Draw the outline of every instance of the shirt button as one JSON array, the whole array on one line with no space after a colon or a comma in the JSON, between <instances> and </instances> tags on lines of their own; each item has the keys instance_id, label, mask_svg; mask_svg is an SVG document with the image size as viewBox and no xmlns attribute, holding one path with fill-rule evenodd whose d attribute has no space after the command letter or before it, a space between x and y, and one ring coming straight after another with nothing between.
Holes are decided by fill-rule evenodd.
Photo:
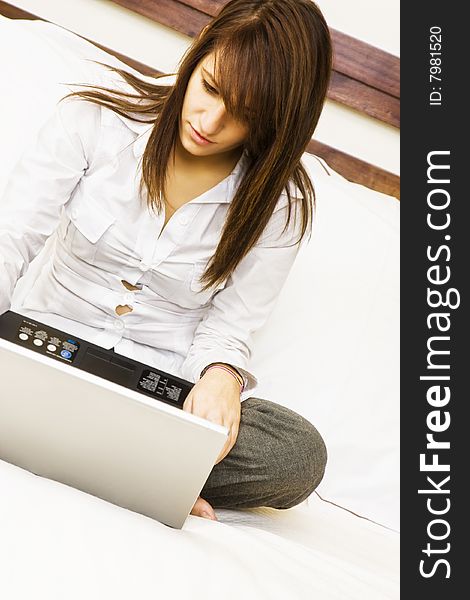
<instances>
[{"instance_id":1,"label":"shirt button","mask_svg":"<svg viewBox=\"0 0 470 600\"><path fill-rule=\"evenodd\" d=\"M139 270L143 272L147 272L150 268L150 266L142 261L141 261L139 265Z\"/></svg>"},{"instance_id":2,"label":"shirt button","mask_svg":"<svg viewBox=\"0 0 470 600\"><path fill-rule=\"evenodd\" d=\"M134 295L131 293L126 293L124 297L124 302L127 304L132 304L134 300Z\"/></svg>"},{"instance_id":3,"label":"shirt button","mask_svg":"<svg viewBox=\"0 0 470 600\"><path fill-rule=\"evenodd\" d=\"M181 225L187 225L189 221L188 218L188 217L183 216L181 217L180 217L179 221Z\"/></svg>"},{"instance_id":4,"label":"shirt button","mask_svg":"<svg viewBox=\"0 0 470 600\"><path fill-rule=\"evenodd\" d=\"M114 323L114 328L119 331L122 331L124 328L124 324L123 322L119 320L115 320Z\"/></svg>"},{"instance_id":5,"label":"shirt button","mask_svg":"<svg viewBox=\"0 0 470 600\"><path fill-rule=\"evenodd\" d=\"M77 209L73 209L71 213L71 217L74 219L76 219L78 215L78 213Z\"/></svg>"}]
</instances>

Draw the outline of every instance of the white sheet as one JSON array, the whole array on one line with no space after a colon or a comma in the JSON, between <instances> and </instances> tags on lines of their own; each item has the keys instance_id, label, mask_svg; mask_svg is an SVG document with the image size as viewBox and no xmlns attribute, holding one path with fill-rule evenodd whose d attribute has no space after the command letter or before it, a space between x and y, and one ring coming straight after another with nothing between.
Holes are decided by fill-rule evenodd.
<instances>
[{"instance_id":1,"label":"white sheet","mask_svg":"<svg viewBox=\"0 0 470 600\"><path fill-rule=\"evenodd\" d=\"M38 477L0 460L0 597L15 600L34 598L38 600L81 600L169 598L173 599L284 600L319 598L323 600L377 600L398 598L398 534L316 500L309 508L296 507L283 512L270 509L218 510L219 523L190 516L183 530L174 530L148 518L115 506L67 486Z\"/></svg>"}]
</instances>

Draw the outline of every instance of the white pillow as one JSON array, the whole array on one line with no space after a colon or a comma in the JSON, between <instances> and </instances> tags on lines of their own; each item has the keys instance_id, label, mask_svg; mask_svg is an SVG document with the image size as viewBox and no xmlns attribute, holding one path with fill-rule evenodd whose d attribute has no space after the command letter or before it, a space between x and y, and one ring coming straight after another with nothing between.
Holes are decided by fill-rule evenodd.
<instances>
[{"instance_id":1,"label":"white pillow","mask_svg":"<svg viewBox=\"0 0 470 600\"><path fill-rule=\"evenodd\" d=\"M261 378L260 395L292 408L310 420L324 436L329 455L327 471L318 491L321 496L361 515L396 529L399 525L398 502L399 490L399 204L397 200L347 181L328 167L331 175L327 175L317 158L305 154L304 163L308 167L316 189L317 211L311 243L302 248L271 316L265 327L257 333L252 369Z\"/></svg>"},{"instance_id":2,"label":"white pillow","mask_svg":"<svg viewBox=\"0 0 470 600\"><path fill-rule=\"evenodd\" d=\"M306 154L304 160L315 186L317 198L317 214L311 243L303 247L268 323L256 334L251 369L261 379L257 395L280 403L302 414L318 427L325 439L329 454L327 473L318 490L321 496L361 515L398 530L398 425L399 411L398 388L398 248L399 204L395 199L348 182L328 167L329 175L316 157ZM0 17L0 66L8 88L2 91L0 118L0 196L10 172L31 136L45 120L59 99L73 89L63 84L97 81L103 73L88 58L131 69L79 37L53 25L37 21L15 21ZM34 272L47 253L33 262L27 277L34 279Z\"/></svg>"}]
</instances>

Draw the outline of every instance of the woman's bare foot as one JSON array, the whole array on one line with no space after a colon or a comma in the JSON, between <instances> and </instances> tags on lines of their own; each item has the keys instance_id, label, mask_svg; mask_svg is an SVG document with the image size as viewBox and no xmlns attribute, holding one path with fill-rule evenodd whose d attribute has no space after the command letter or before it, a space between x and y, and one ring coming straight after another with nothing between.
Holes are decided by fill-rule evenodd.
<instances>
[{"instance_id":1,"label":"woman's bare foot","mask_svg":"<svg viewBox=\"0 0 470 600\"><path fill-rule=\"evenodd\" d=\"M205 500L199 496L196 501L192 509L190 514L204 518L212 520L217 520L214 510L210 504Z\"/></svg>"}]
</instances>

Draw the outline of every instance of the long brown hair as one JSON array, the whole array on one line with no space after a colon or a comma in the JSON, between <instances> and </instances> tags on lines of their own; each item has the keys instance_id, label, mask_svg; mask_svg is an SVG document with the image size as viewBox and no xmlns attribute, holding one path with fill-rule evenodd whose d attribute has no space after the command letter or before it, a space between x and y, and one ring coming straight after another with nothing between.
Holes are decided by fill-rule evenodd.
<instances>
[{"instance_id":1,"label":"long brown hair","mask_svg":"<svg viewBox=\"0 0 470 600\"><path fill-rule=\"evenodd\" d=\"M105 106L126 117L154 123L142 160L141 192L145 188L149 205L158 212L162 211L167 168L179 133L179 121L188 82L194 70L207 55L213 53L216 60L214 77L228 113L248 125L249 133L244 146L248 160L246 169L229 207L217 249L201 279L206 289L224 281L259 239L272 215L283 189L287 192L288 203L287 228L291 219L292 199L289 181L296 185L301 195L301 233L297 244L311 228L315 198L313 185L301 162L302 155L315 130L325 100L331 72L332 48L328 27L317 5L310 0L231 0L203 30L181 59L175 85L168 87L145 81L124 70L108 67L120 75L133 89L132 93L96 86L70 94Z\"/></svg>"}]
</instances>

